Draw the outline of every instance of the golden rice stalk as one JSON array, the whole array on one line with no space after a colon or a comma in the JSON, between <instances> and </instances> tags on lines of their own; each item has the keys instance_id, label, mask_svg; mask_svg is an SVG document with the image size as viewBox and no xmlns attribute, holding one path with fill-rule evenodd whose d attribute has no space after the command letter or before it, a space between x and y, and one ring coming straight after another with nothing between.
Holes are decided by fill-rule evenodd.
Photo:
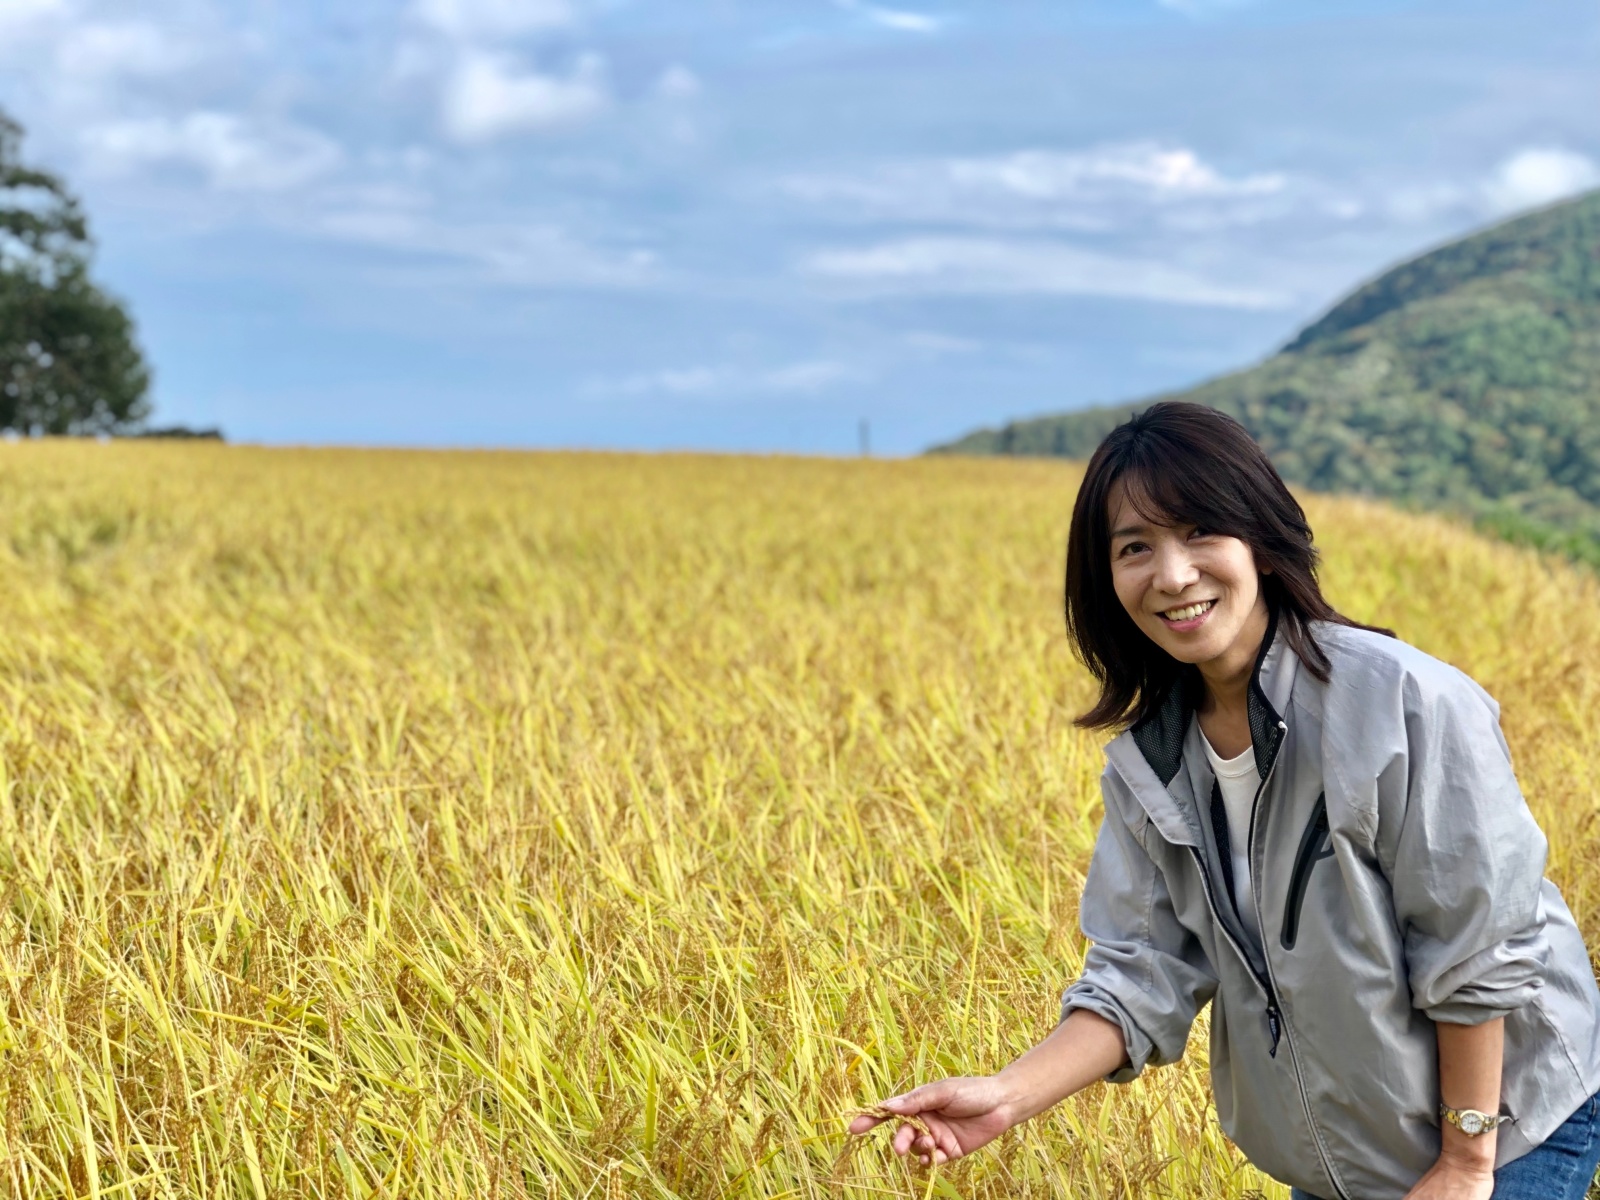
<instances>
[{"instance_id":1,"label":"golden rice stalk","mask_svg":"<svg viewBox=\"0 0 1600 1200\"><path fill-rule=\"evenodd\" d=\"M1059 573L1077 470L1049 462L820 460L279 450L30 440L0 449L0 1174L12 1195L166 1198L582 1198L754 1200L905 1195L984 1198L1281 1196L1220 1135L1205 1078L1203 1020L1185 1061L1123 1088L1096 1087L975 1154L916 1177L891 1155L863 1152L836 1178L837 1115L940 1075L994 1071L1047 1032L1082 956L1075 908L1099 814L1100 739L1072 727L1091 691L1062 634ZM1550 866L1593 944L1600 945L1600 627L1594 578L1435 520L1349 500L1307 497L1334 601L1467 669L1500 699L1524 788L1551 838Z\"/></svg>"}]
</instances>

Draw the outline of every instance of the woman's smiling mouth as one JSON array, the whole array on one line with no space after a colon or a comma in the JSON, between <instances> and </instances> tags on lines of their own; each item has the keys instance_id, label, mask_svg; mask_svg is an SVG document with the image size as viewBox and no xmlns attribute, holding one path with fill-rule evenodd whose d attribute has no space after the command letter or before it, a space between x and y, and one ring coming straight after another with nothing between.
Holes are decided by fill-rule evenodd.
<instances>
[{"instance_id":1,"label":"woman's smiling mouth","mask_svg":"<svg viewBox=\"0 0 1600 1200\"><path fill-rule=\"evenodd\" d=\"M1163 611L1159 615L1169 628L1179 631L1187 631L1198 627L1215 607L1217 600L1211 599Z\"/></svg>"}]
</instances>

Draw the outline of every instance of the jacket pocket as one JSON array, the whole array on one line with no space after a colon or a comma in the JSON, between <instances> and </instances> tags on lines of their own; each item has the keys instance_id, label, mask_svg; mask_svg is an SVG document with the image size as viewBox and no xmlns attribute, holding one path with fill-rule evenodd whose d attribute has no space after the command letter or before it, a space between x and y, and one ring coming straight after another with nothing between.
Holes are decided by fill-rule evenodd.
<instances>
[{"instance_id":1,"label":"jacket pocket","mask_svg":"<svg viewBox=\"0 0 1600 1200\"><path fill-rule=\"evenodd\" d=\"M1301 838L1290 881L1280 942L1284 950L1293 950L1297 939L1300 917L1313 870L1317 863L1334 855L1324 792L1318 798Z\"/></svg>"}]
</instances>

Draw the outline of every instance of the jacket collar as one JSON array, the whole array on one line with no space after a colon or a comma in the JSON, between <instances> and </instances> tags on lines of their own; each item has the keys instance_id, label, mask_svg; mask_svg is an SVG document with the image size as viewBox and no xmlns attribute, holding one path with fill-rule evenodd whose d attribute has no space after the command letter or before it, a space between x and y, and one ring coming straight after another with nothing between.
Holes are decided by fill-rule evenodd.
<instances>
[{"instance_id":1,"label":"jacket collar","mask_svg":"<svg viewBox=\"0 0 1600 1200\"><path fill-rule=\"evenodd\" d=\"M1153 713L1127 730L1107 747L1107 756L1168 842L1190 845L1200 844L1198 816L1182 767L1184 746L1193 714L1202 693L1197 669L1184 670ZM1258 773L1265 779L1287 732L1284 718L1300 663L1280 633L1278 614L1274 608L1253 669L1247 695L1247 712Z\"/></svg>"}]
</instances>

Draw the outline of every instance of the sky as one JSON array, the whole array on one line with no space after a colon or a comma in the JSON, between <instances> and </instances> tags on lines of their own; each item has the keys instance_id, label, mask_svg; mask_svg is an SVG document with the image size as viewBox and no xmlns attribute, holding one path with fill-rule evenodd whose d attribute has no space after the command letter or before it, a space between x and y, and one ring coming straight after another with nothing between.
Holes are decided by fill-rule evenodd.
<instances>
[{"instance_id":1,"label":"sky","mask_svg":"<svg viewBox=\"0 0 1600 1200\"><path fill-rule=\"evenodd\" d=\"M1600 185L1600 7L1591 0L1338 0L339 0L166 0L158 7L99 0L0 0L0 106L27 127L26 157L62 173L83 198L98 242L96 277L129 304L154 370L154 424L220 425L232 440L272 443L669 449L853 455L866 421L874 454L910 454L983 425L1176 389L1265 357L1350 288L1395 262L1511 213Z\"/></svg>"}]
</instances>

